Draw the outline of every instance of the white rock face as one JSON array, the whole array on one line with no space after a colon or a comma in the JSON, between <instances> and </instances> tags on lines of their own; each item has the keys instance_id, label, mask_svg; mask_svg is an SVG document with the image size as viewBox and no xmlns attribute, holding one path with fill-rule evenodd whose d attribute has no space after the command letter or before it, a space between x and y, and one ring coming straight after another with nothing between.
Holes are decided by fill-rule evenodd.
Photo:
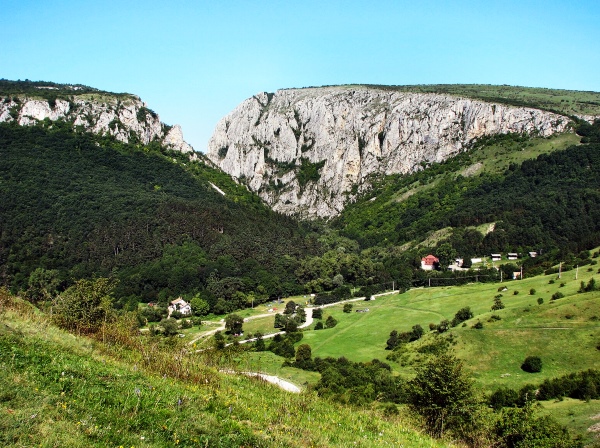
<instances>
[{"instance_id":1,"label":"white rock face","mask_svg":"<svg viewBox=\"0 0 600 448\"><path fill-rule=\"evenodd\" d=\"M440 162L464 150L473 140L485 135L514 132L546 136L566 130L569 119L563 116L535 109L520 108L443 95L397 92L364 87L340 87L281 90L273 94L262 93L246 100L219 122L209 142L207 157L231 176L244 181L276 210L305 217L333 217L341 212L346 202L353 198L352 191L367 185L369 176L375 174L409 173L420 168L422 162Z\"/></svg>"},{"instance_id":2,"label":"white rock face","mask_svg":"<svg viewBox=\"0 0 600 448\"><path fill-rule=\"evenodd\" d=\"M76 126L82 126L85 130L102 135L107 134L113 136L118 140L126 143L134 139L138 140L144 144L157 140L172 149L184 152L193 152L193 148L183 140L183 135L180 125L174 125L167 134L158 115L147 109L146 104L133 95L120 97L107 95L98 95L98 99L90 99L96 96L79 96L75 95L71 102L59 99L55 100L52 105L46 100L21 97L16 101L12 98L0 98L0 122L6 122L17 121L21 126L33 125L46 119L53 121L61 119L72 122Z\"/></svg>"},{"instance_id":3,"label":"white rock face","mask_svg":"<svg viewBox=\"0 0 600 448\"><path fill-rule=\"evenodd\" d=\"M165 137L163 143L173 149L184 153L193 152L193 148L189 144L184 141L182 129L179 125L174 125L169 131Z\"/></svg>"}]
</instances>

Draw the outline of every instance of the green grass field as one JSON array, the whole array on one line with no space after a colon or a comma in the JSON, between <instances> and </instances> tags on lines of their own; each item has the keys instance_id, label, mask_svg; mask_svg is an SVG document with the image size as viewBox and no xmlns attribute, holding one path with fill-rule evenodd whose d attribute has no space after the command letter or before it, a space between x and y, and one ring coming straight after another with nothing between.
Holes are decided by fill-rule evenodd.
<instances>
[{"instance_id":1,"label":"green grass field","mask_svg":"<svg viewBox=\"0 0 600 448\"><path fill-rule=\"evenodd\" d=\"M600 292L578 293L581 281L587 283L593 276L600 277L595 266L563 272L560 280L556 274L496 283L477 283L464 286L424 288L410 290L404 294L384 296L368 302L355 302L352 313L343 313L341 304L323 309L323 322L330 314L338 320L336 328L319 330L305 330L301 343L311 345L313 357L344 356L353 361L385 360L390 351L384 350L391 330L410 331L413 325L420 324L427 332L422 340L413 344L424 343L436 337L429 331L429 324L452 319L459 309L469 306L475 315L471 320L450 330L456 342L454 350L470 372L482 394L489 393L500 387L518 389L526 384L539 384L545 379L591 368L600 368ZM567 404L543 403L544 407L572 430L581 434L585 425L591 426L589 418L594 407L575 400L567 400ZM256 365L260 356L263 371L275 374L281 373L282 357L266 358L264 354L250 353L246 362ZM306 376L306 372L286 367L285 378L299 385L314 384L319 376ZM533 374L522 371L520 367L526 356L540 356L543 363L542 372ZM408 379L414 375L414 365L404 365L400 362L387 361L396 373ZM491 312L491 307L497 294L501 294L505 309ZM560 291L566 297L551 301L551 295ZM483 329L477 330L471 327L478 321L483 322ZM500 316L501 320L488 321L492 314ZM355 313L358 308L369 308L369 312ZM505 286L507 291L497 291ZM538 298L545 301L538 305Z\"/></svg>"},{"instance_id":2,"label":"green grass field","mask_svg":"<svg viewBox=\"0 0 600 448\"><path fill-rule=\"evenodd\" d=\"M102 343L64 333L49 325L44 317L3 308L0 302L0 367L4 373L0 376L0 446L128 447L213 446L234 448L242 446L263 447L321 447L340 446L379 447L383 446L440 447L447 446L444 442L434 441L415 430L404 416L386 417L375 409L358 410L336 405L320 399L313 393L291 394L258 380L239 375L227 375L204 365L199 358L192 379L178 379L173 370L158 373L158 359L144 367L130 360L126 351L105 347ZM176 350L176 338L160 350Z\"/></svg>"}]
</instances>

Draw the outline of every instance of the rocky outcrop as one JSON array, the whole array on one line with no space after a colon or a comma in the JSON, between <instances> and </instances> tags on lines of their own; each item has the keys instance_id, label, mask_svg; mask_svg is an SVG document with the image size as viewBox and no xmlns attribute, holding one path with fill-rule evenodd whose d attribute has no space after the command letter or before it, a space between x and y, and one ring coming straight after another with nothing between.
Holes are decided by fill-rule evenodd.
<instances>
[{"instance_id":1,"label":"rocky outcrop","mask_svg":"<svg viewBox=\"0 0 600 448\"><path fill-rule=\"evenodd\" d=\"M147 144L153 141L158 141L168 148L184 152L193 153L193 148L184 141L181 127L177 125L170 127L161 123L158 115L151 110L137 97L132 95L99 93L95 94L72 95L69 100L61 99L50 100L23 96L13 96L0 99L0 122L10 122L15 121L21 126L33 125L46 119L53 121L64 120L71 122L75 126L96 134L113 136L118 140L124 142L139 142Z\"/></svg>"},{"instance_id":2,"label":"rocky outcrop","mask_svg":"<svg viewBox=\"0 0 600 448\"><path fill-rule=\"evenodd\" d=\"M331 217L340 213L347 201L368 184L371 176L379 174L407 173L421 168L423 162L440 162L466 149L475 139L487 135L512 132L546 136L566 130L569 118L536 109L520 108L445 95L401 92L364 87L340 87L281 90L273 94L262 93L246 100L219 122L209 142L207 157L224 171L248 185L276 210L305 217Z\"/></svg>"}]
</instances>

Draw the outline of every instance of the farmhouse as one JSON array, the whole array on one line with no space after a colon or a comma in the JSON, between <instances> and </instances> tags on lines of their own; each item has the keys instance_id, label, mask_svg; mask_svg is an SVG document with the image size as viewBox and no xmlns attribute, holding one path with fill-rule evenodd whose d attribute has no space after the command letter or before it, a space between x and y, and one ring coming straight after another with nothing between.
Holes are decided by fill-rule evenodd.
<instances>
[{"instance_id":1,"label":"farmhouse","mask_svg":"<svg viewBox=\"0 0 600 448\"><path fill-rule=\"evenodd\" d=\"M422 258L421 263L421 268L424 270L433 270L439 263L439 259L433 255L430 254L425 257Z\"/></svg>"},{"instance_id":2,"label":"farmhouse","mask_svg":"<svg viewBox=\"0 0 600 448\"><path fill-rule=\"evenodd\" d=\"M509 253L507 254L508 260L517 260L518 258L518 254L516 253Z\"/></svg>"},{"instance_id":3,"label":"farmhouse","mask_svg":"<svg viewBox=\"0 0 600 448\"><path fill-rule=\"evenodd\" d=\"M168 308L169 313L169 317L172 312L177 311L181 313L183 315L188 315L192 314L191 305L184 300L180 297L178 299L171 301L171 303Z\"/></svg>"},{"instance_id":4,"label":"farmhouse","mask_svg":"<svg viewBox=\"0 0 600 448\"><path fill-rule=\"evenodd\" d=\"M491 257L492 261L501 261L501 254L497 253L495 254L491 254Z\"/></svg>"}]
</instances>

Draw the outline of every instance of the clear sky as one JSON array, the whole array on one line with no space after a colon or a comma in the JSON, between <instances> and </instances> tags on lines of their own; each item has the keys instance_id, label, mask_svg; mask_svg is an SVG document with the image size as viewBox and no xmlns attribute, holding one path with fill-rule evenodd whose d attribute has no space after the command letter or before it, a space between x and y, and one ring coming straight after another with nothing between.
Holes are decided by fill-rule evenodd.
<instances>
[{"instance_id":1,"label":"clear sky","mask_svg":"<svg viewBox=\"0 0 600 448\"><path fill-rule=\"evenodd\" d=\"M137 94L168 124L181 124L186 139L198 151L204 151L217 121L245 99L261 91L273 92L281 88L357 83L382 84L480 83L600 91L600 0L395 0L216 1L42 0L0 0L0 78L84 84L104 90Z\"/></svg>"}]
</instances>

